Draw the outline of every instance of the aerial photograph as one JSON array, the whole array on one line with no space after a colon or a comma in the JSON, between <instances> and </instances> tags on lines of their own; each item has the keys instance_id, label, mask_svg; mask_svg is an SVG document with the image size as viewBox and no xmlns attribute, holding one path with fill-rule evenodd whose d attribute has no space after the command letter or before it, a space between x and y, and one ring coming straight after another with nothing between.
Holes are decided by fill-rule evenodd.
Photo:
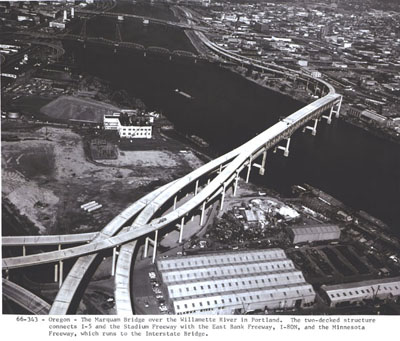
<instances>
[{"instance_id":1,"label":"aerial photograph","mask_svg":"<svg viewBox=\"0 0 400 341\"><path fill-rule=\"evenodd\" d=\"M60 1L0 1L2 272L2 315L400 315L400 0L64 0Z\"/></svg>"}]
</instances>

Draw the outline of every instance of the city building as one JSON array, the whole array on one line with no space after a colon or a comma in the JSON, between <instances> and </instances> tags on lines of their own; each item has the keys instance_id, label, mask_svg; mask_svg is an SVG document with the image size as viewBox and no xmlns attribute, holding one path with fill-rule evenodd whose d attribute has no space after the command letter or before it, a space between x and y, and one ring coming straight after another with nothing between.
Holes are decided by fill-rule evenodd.
<instances>
[{"instance_id":1,"label":"city building","mask_svg":"<svg viewBox=\"0 0 400 341\"><path fill-rule=\"evenodd\" d=\"M320 241L332 240L336 240L340 238L340 228L335 225L319 225L315 226L293 227L288 227L288 232L292 239L292 243L295 244L311 242Z\"/></svg>"},{"instance_id":2,"label":"city building","mask_svg":"<svg viewBox=\"0 0 400 341\"><path fill-rule=\"evenodd\" d=\"M297 270L291 260L287 258L285 252L281 249L267 249L265 250L258 250L214 253L182 257L170 257L157 260L157 269L169 304L176 314L240 314L255 310L259 311L295 308L305 308L313 305L315 298L315 293L311 285L306 282L301 271Z\"/></svg>"},{"instance_id":3,"label":"city building","mask_svg":"<svg viewBox=\"0 0 400 341\"><path fill-rule=\"evenodd\" d=\"M115 113L112 115L104 115L103 120L104 130L116 130L121 138L145 138L149 139L152 138L152 127L148 117L139 117L131 115L124 113Z\"/></svg>"},{"instance_id":4,"label":"city building","mask_svg":"<svg viewBox=\"0 0 400 341\"><path fill-rule=\"evenodd\" d=\"M49 27L54 28L61 29L65 29L66 25L65 22L63 22L59 20L55 21L50 21L49 23Z\"/></svg>"},{"instance_id":5,"label":"city building","mask_svg":"<svg viewBox=\"0 0 400 341\"><path fill-rule=\"evenodd\" d=\"M328 300L331 307L365 303L366 301L383 300L389 300L393 301L398 299L400 296L400 277L394 277L392 278L386 278L357 282L332 285L322 285L321 289L325 296Z\"/></svg>"}]
</instances>

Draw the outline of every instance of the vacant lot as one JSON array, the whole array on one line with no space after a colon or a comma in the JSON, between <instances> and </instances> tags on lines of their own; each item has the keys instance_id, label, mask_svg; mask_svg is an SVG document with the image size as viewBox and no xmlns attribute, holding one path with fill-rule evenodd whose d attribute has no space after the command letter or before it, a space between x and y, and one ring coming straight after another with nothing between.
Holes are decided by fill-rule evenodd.
<instances>
[{"instance_id":1,"label":"vacant lot","mask_svg":"<svg viewBox=\"0 0 400 341\"><path fill-rule=\"evenodd\" d=\"M118 159L100 163L94 163L87 159L85 155L81 136L67 129L52 128L48 127L19 133L20 142L2 141L2 195L10 201L16 208L39 228L42 234L70 233L94 231L98 231L119 212L144 195L161 185L187 173L202 164L192 152L175 153L165 150L163 145L148 151L122 151ZM101 203L104 207L92 213L88 213L80 208L80 205L93 200ZM185 147L176 142L176 149Z\"/></svg>"}]
</instances>

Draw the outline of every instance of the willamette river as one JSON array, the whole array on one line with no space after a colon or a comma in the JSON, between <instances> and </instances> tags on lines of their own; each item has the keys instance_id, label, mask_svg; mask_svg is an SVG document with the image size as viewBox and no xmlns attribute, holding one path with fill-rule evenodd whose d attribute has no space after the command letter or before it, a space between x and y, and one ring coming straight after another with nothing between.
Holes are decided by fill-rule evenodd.
<instances>
[{"instance_id":1,"label":"willamette river","mask_svg":"<svg viewBox=\"0 0 400 341\"><path fill-rule=\"evenodd\" d=\"M71 43L66 50L74 53L76 62L84 71L108 80L115 88L125 89L134 96L142 99L149 108L162 111L180 131L197 134L208 141L213 148L221 154L241 144L278 121L281 115L287 116L303 105L288 97L263 88L229 71L212 64L178 60L169 61L167 57L143 57L142 53L127 50L114 53L112 48L90 45L83 49L81 45ZM400 146L372 135L340 120L335 119L329 127L324 120L320 122L316 138L308 134L296 133L292 140L289 159L281 155L269 153L267 161L267 174L263 177L254 177L253 180L288 195L292 185L306 182L330 194L355 209L361 209L381 219L395 228L400 228ZM182 45L180 32L176 41L171 40L169 44L171 51ZM174 89L179 89L194 97L190 99L176 93ZM163 34L164 28L150 30L153 35ZM172 31L168 31L169 38Z\"/></svg>"}]
</instances>

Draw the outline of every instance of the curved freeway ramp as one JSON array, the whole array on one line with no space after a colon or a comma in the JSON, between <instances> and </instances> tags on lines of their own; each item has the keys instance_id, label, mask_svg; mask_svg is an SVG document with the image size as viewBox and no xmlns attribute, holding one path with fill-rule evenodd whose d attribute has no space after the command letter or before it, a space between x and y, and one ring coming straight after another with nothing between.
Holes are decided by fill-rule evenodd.
<instances>
[{"instance_id":1,"label":"curved freeway ramp","mask_svg":"<svg viewBox=\"0 0 400 341\"><path fill-rule=\"evenodd\" d=\"M6 236L2 237L2 246L31 246L54 245L77 244L89 242L95 238L99 234L96 232L91 233L72 234L60 235L48 235L26 236Z\"/></svg>"},{"instance_id":2,"label":"curved freeway ramp","mask_svg":"<svg viewBox=\"0 0 400 341\"><path fill-rule=\"evenodd\" d=\"M20 286L15 283L3 278L2 283L2 289L3 295L23 308L33 314L38 315L45 315L49 314L50 309L50 305L42 299L26 289Z\"/></svg>"},{"instance_id":3,"label":"curved freeway ramp","mask_svg":"<svg viewBox=\"0 0 400 341\"><path fill-rule=\"evenodd\" d=\"M69 312L72 303L76 302L78 292L80 288L85 285L84 280L89 274L90 268L95 265L101 255L95 254L91 254L79 258L75 263L65 279L54 301L49 314L56 314L63 315ZM133 217L151 202L151 201L160 192L172 184L167 184L148 194L131 205L117 216L109 223L104 228L92 241L94 243L102 240L106 240L115 234Z\"/></svg>"}]
</instances>

